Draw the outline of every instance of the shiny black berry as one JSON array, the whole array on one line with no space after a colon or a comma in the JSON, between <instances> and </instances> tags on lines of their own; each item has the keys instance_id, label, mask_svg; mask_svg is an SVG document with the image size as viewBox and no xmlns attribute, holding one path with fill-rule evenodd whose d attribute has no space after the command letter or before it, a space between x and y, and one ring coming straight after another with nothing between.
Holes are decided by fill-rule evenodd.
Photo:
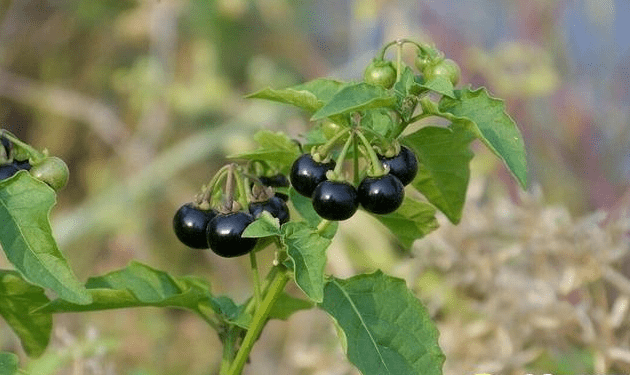
<instances>
[{"instance_id":1,"label":"shiny black berry","mask_svg":"<svg viewBox=\"0 0 630 375\"><path fill-rule=\"evenodd\" d=\"M390 174L378 177L365 177L360 184L358 188L358 195L361 206L367 211L376 214L387 214L395 211L402 204L404 196L404 187L398 178Z\"/></svg>"},{"instance_id":2,"label":"shiny black berry","mask_svg":"<svg viewBox=\"0 0 630 375\"><path fill-rule=\"evenodd\" d=\"M384 166L389 166L389 174L396 176L404 186L405 186L412 182L418 171L418 162L416 157L412 150L405 146L401 146L399 154L393 157L389 158L379 155L378 156Z\"/></svg>"},{"instance_id":3,"label":"shiny black berry","mask_svg":"<svg viewBox=\"0 0 630 375\"><path fill-rule=\"evenodd\" d=\"M225 214L219 214L209 222L207 229L207 236L208 244L211 250L218 255L224 257L237 257L249 253L255 246L257 242L257 238L243 238L242 234L248 225L254 221L253 216L245 212L236 212Z\"/></svg>"},{"instance_id":4,"label":"shiny black berry","mask_svg":"<svg viewBox=\"0 0 630 375\"><path fill-rule=\"evenodd\" d=\"M12 176L16 173L17 173L19 169L12 163L1 165L0 166L0 181L8 178Z\"/></svg>"},{"instance_id":5,"label":"shiny black berry","mask_svg":"<svg viewBox=\"0 0 630 375\"><path fill-rule=\"evenodd\" d=\"M275 174L277 175L269 176L260 176L259 179L262 184L266 186L275 187L289 187L290 183L286 176L282 174Z\"/></svg>"},{"instance_id":6,"label":"shiny black berry","mask_svg":"<svg viewBox=\"0 0 630 375\"><path fill-rule=\"evenodd\" d=\"M327 163L319 163L313 160L312 156L309 154L303 154L292 165L290 176L291 184L296 191L304 196L311 197L316 187L322 182L326 180L326 172L333 169L335 166L335 162L331 161Z\"/></svg>"},{"instance_id":7,"label":"shiny black berry","mask_svg":"<svg viewBox=\"0 0 630 375\"><path fill-rule=\"evenodd\" d=\"M208 249L206 229L211 219L217 215L217 212L213 210L203 210L191 203L187 203L179 208L173 219L173 227L176 235L182 243L192 248L201 249Z\"/></svg>"},{"instance_id":8,"label":"shiny black berry","mask_svg":"<svg viewBox=\"0 0 630 375\"><path fill-rule=\"evenodd\" d=\"M278 218L281 225L285 223L289 220L289 211L287 206L284 200L279 197L275 195L268 200L263 202L258 202L250 203L249 208L250 213L254 218L258 218L262 214L263 210L269 212L273 217Z\"/></svg>"},{"instance_id":9,"label":"shiny black berry","mask_svg":"<svg viewBox=\"0 0 630 375\"><path fill-rule=\"evenodd\" d=\"M353 186L345 182L334 181L326 180L317 185L312 196L312 203L314 209L320 217L330 220L345 220L353 216L358 209L359 203L357 192Z\"/></svg>"}]
</instances>

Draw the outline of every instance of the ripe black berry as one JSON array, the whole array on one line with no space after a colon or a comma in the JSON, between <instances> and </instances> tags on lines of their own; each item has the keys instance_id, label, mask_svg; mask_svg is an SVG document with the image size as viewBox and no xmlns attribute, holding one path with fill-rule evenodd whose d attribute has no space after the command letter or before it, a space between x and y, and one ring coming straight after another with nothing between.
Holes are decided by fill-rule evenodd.
<instances>
[{"instance_id":1,"label":"ripe black berry","mask_svg":"<svg viewBox=\"0 0 630 375\"><path fill-rule=\"evenodd\" d=\"M312 196L312 203L314 209L320 217L330 220L345 220L353 216L358 208L359 203L356 189L351 185L345 182L326 180L317 185Z\"/></svg>"},{"instance_id":2,"label":"ripe black berry","mask_svg":"<svg viewBox=\"0 0 630 375\"><path fill-rule=\"evenodd\" d=\"M292 165L290 176L291 183L294 189L299 193L310 198L318 184L326 180L326 172L333 169L335 166L335 162L331 161L327 163L319 163L313 160L312 156L309 154L303 154Z\"/></svg>"},{"instance_id":3,"label":"ripe black berry","mask_svg":"<svg viewBox=\"0 0 630 375\"><path fill-rule=\"evenodd\" d=\"M378 177L365 177L360 184L358 188L358 195L360 203L366 211L376 214L387 214L395 211L402 204L404 196L404 187L398 178L390 174Z\"/></svg>"},{"instance_id":4,"label":"ripe black berry","mask_svg":"<svg viewBox=\"0 0 630 375\"><path fill-rule=\"evenodd\" d=\"M9 163L9 164L0 165L0 181L8 178L14 175L19 170L13 163Z\"/></svg>"},{"instance_id":5,"label":"ripe black berry","mask_svg":"<svg viewBox=\"0 0 630 375\"><path fill-rule=\"evenodd\" d=\"M404 186L408 185L413 180L417 173L418 169L418 162L416 157L412 150L405 146L401 146L399 154L391 158L389 158L379 155L378 156L384 166L389 166L389 173L397 177Z\"/></svg>"},{"instance_id":6,"label":"ripe black berry","mask_svg":"<svg viewBox=\"0 0 630 375\"><path fill-rule=\"evenodd\" d=\"M28 159L22 161L14 160L13 163L19 170L29 170L31 169L31 165Z\"/></svg>"},{"instance_id":7,"label":"ripe black berry","mask_svg":"<svg viewBox=\"0 0 630 375\"><path fill-rule=\"evenodd\" d=\"M173 219L173 227L176 235L182 243L192 248L201 249L208 249L206 229L210 220L216 216L217 212L213 210L203 210L191 203L187 203L179 208Z\"/></svg>"},{"instance_id":8,"label":"ripe black berry","mask_svg":"<svg viewBox=\"0 0 630 375\"><path fill-rule=\"evenodd\" d=\"M287 206L285 202L279 197L275 195L268 200L263 202L258 202L250 203L249 208L250 213L254 218L258 218L262 214L263 210L269 212L273 217L278 218L281 225L285 223L289 220L289 211Z\"/></svg>"},{"instance_id":9,"label":"ripe black berry","mask_svg":"<svg viewBox=\"0 0 630 375\"><path fill-rule=\"evenodd\" d=\"M243 238L242 234L248 225L252 223L254 219L249 213L243 212L234 212L236 213L219 214L210 221L207 228L207 238L208 244L211 250L218 255L224 257L237 257L249 253L255 246L257 242L257 238Z\"/></svg>"}]
</instances>

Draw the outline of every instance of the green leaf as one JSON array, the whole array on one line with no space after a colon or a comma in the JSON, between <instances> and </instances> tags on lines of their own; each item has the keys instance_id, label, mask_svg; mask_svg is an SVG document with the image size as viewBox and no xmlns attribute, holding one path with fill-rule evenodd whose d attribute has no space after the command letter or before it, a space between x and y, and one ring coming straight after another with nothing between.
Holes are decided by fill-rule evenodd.
<instances>
[{"instance_id":1,"label":"green leaf","mask_svg":"<svg viewBox=\"0 0 630 375\"><path fill-rule=\"evenodd\" d=\"M328 79L321 78L295 86L283 89L277 89L267 88L247 96L245 98L254 98L270 100L293 105L306 110L312 113L316 111L320 108L340 89L345 85L344 83Z\"/></svg>"},{"instance_id":2,"label":"green leaf","mask_svg":"<svg viewBox=\"0 0 630 375\"><path fill-rule=\"evenodd\" d=\"M454 91L454 88L452 83L447 77L437 76L427 81L422 83L417 83L417 86L411 89L412 92L420 92L424 89L429 90L450 98L456 98Z\"/></svg>"},{"instance_id":3,"label":"green leaf","mask_svg":"<svg viewBox=\"0 0 630 375\"><path fill-rule=\"evenodd\" d=\"M283 292L276 301L273 306L269 315L270 319L275 319L286 320L294 313L303 310L310 309L314 307L314 303L301 299L290 296Z\"/></svg>"},{"instance_id":4,"label":"green leaf","mask_svg":"<svg viewBox=\"0 0 630 375\"><path fill-rule=\"evenodd\" d=\"M347 345L347 357L364 375L441 375L444 356L438 345L439 334L426 309L406 287L404 280L384 275L380 270L372 274L360 275L344 280L334 278L326 284L323 303L319 306L334 318L343 331Z\"/></svg>"},{"instance_id":5,"label":"green leaf","mask_svg":"<svg viewBox=\"0 0 630 375\"><path fill-rule=\"evenodd\" d=\"M387 136L396 126L389 112L382 110L370 110L366 112L362 119L361 124L362 127L366 127L383 136Z\"/></svg>"},{"instance_id":6,"label":"green leaf","mask_svg":"<svg viewBox=\"0 0 630 375\"><path fill-rule=\"evenodd\" d=\"M231 155L227 158L235 159L258 160L262 160L279 167L283 173L286 173L292 164L301 154L299 146L283 132L273 132L266 130L261 130L254 135L254 139L260 146L257 150Z\"/></svg>"},{"instance_id":7,"label":"green leaf","mask_svg":"<svg viewBox=\"0 0 630 375\"><path fill-rule=\"evenodd\" d=\"M324 270L326 263L326 251L332 240L324 237L304 222L289 222L282 226L283 235L282 240L286 247L289 256L293 266L295 282L313 302L321 302L323 298L324 280Z\"/></svg>"},{"instance_id":8,"label":"green leaf","mask_svg":"<svg viewBox=\"0 0 630 375\"><path fill-rule=\"evenodd\" d=\"M0 352L0 375L14 375L18 374L18 356L12 353L4 352Z\"/></svg>"},{"instance_id":9,"label":"green leaf","mask_svg":"<svg viewBox=\"0 0 630 375\"><path fill-rule=\"evenodd\" d=\"M267 211L263 211L262 215L247 227L243 233L241 237L254 238L266 237L280 234L280 227L279 220L275 218Z\"/></svg>"},{"instance_id":10,"label":"green leaf","mask_svg":"<svg viewBox=\"0 0 630 375\"><path fill-rule=\"evenodd\" d=\"M52 318L50 314L38 313L31 313L31 311L44 305L49 302L42 288L28 283L17 272L2 270L0 273L0 314L20 339L25 352L31 357L37 357L41 355L48 345L52 328Z\"/></svg>"},{"instance_id":11,"label":"green leaf","mask_svg":"<svg viewBox=\"0 0 630 375\"><path fill-rule=\"evenodd\" d=\"M237 305L232 299L227 296L218 296L210 299L209 303L213 311L220 316L223 321L230 323L245 329L248 329L252 316L245 312L245 305Z\"/></svg>"},{"instance_id":12,"label":"green leaf","mask_svg":"<svg viewBox=\"0 0 630 375\"><path fill-rule=\"evenodd\" d=\"M453 127L461 126L470 131L478 138L493 152L502 159L511 172L524 188L527 184L527 165L525 148L523 138L513 119L506 113L503 101L490 97L484 87L473 91L466 87L465 89L455 91L456 99L444 97L439 101L439 111L454 115Z\"/></svg>"},{"instance_id":13,"label":"green leaf","mask_svg":"<svg viewBox=\"0 0 630 375\"><path fill-rule=\"evenodd\" d=\"M318 120L338 115L345 114L368 109L384 107L393 107L396 103L396 97L387 90L379 86L376 86L365 83L358 83L343 88L338 92L321 108L313 114L311 120Z\"/></svg>"},{"instance_id":14,"label":"green leaf","mask_svg":"<svg viewBox=\"0 0 630 375\"><path fill-rule=\"evenodd\" d=\"M58 248L53 236L49 220L49 214L56 200L55 192L44 183L33 178L26 171L21 171L9 179L0 182L0 243L8 259L27 281L45 288L50 288L62 298L78 304L89 304L91 300L89 295L75 276Z\"/></svg>"},{"instance_id":15,"label":"green leaf","mask_svg":"<svg viewBox=\"0 0 630 375\"><path fill-rule=\"evenodd\" d=\"M217 314L222 315L224 311L220 309L224 305L210 294L208 284L202 279L191 277L174 278L165 272L154 269L139 262L133 261L125 268L111 272L102 276L90 278L86 284L86 288L92 297L93 302L87 305L77 305L61 299L54 300L38 310L39 312L56 313L91 311L136 307L152 306L157 307L171 307L187 309L197 312L201 315L201 307L210 306Z\"/></svg>"},{"instance_id":16,"label":"green leaf","mask_svg":"<svg viewBox=\"0 0 630 375\"><path fill-rule=\"evenodd\" d=\"M403 142L413 150L419 161L418 173L412 184L420 192L433 204L445 214L451 222L456 223L460 222L470 175L469 163L473 156L468 147L473 138L469 132L456 129L449 129L431 126L427 126L403 138Z\"/></svg>"},{"instance_id":17,"label":"green leaf","mask_svg":"<svg viewBox=\"0 0 630 375\"><path fill-rule=\"evenodd\" d=\"M409 249L415 240L423 237L439 227L435 215L436 209L427 203L414 200L406 196L403 201L402 205L394 212L386 215L375 215L375 217L393 233L404 248Z\"/></svg>"}]
</instances>

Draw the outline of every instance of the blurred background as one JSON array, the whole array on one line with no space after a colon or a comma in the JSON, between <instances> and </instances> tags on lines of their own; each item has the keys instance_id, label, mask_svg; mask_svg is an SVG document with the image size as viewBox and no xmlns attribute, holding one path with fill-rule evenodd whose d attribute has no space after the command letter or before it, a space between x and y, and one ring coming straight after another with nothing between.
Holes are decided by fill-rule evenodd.
<instances>
[{"instance_id":1,"label":"blurred background","mask_svg":"<svg viewBox=\"0 0 630 375\"><path fill-rule=\"evenodd\" d=\"M468 0L425 1L383 0L305 1L271 0L0 0L0 125L39 149L46 148L69 163L71 183L61 192L51 218L60 247L81 280L122 267L134 258L175 275L195 274L211 281L215 294L229 294L240 302L250 295L248 259L227 260L182 246L172 233L171 218L179 206L191 200L231 153L256 147L250 135L263 128L286 132L296 138L310 126L303 113L283 105L243 99L244 95L267 86L278 88L325 76L346 80L360 80L364 67L384 43L403 37L434 44L462 66L462 85L486 86L493 95L502 98L526 139L530 180L528 191L522 193L499 161L477 142L473 144L472 178L462 223L455 227L439 216L441 228L415 244L410 254L402 253L392 238L375 220L361 213L342 224L329 253L329 272L341 278L378 268L405 279L429 308L441 332L440 343L446 355L445 374L606 373L630 372L630 290L628 253L630 229L630 3L624 0L528 1ZM8 326L0 324L0 350L20 352L24 368L34 374L210 375L217 372L221 351L218 338L199 318L187 312L151 308L56 316L52 344L42 358L27 360ZM322 311L296 313L288 322L270 322L254 350L246 374L358 374L343 356L332 324ZM404 61L412 64L414 51L410 47ZM269 267L271 256L259 262ZM1 256L0 267L10 267Z\"/></svg>"}]
</instances>

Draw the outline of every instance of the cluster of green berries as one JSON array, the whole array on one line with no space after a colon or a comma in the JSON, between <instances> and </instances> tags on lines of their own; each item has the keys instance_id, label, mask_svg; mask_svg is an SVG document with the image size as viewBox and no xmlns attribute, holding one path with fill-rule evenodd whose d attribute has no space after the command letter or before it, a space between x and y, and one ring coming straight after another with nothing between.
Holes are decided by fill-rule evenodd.
<instances>
[{"instance_id":1,"label":"cluster of green berries","mask_svg":"<svg viewBox=\"0 0 630 375\"><path fill-rule=\"evenodd\" d=\"M64 161L57 157L46 156L32 149L30 146L23 144L13 137L3 131L0 134L0 181L11 177L21 170L29 171L31 175L39 180L44 182L57 191L61 189L67 184L69 176L69 171L67 166ZM20 148L18 153L14 146L15 142L19 142L21 147L25 147L29 150L27 152L24 148ZM29 153L36 154L29 157ZM9 138L13 138L13 142Z\"/></svg>"},{"instance_id":2,"label":"cluster of green berries","mask_svg":"<svg viewBox=\"0 0 630 375\"><path fill-rule=\"evenodd\" d=\"M214 177L215 183L210 184L195 202L186 203L179 208L173 219L173 228L178 239L184 244L192 248L201 249L210 249L219 256L226 257L235 257L247 254L254 249L257 243L257 238L248 238L242 236L246 228L266 211L279 221L280 225L289 221L289 210L286 203L288 196L273 189L290 186L285 175L262 176L255 178L243 178L242 174L233 169L237 168L233 164L228 173L223 205L213 208L211 204L211 198L219 188L220 172ZM233 201L234 190L239 192L239 201Z\"/></svg>"}]
</instances>

